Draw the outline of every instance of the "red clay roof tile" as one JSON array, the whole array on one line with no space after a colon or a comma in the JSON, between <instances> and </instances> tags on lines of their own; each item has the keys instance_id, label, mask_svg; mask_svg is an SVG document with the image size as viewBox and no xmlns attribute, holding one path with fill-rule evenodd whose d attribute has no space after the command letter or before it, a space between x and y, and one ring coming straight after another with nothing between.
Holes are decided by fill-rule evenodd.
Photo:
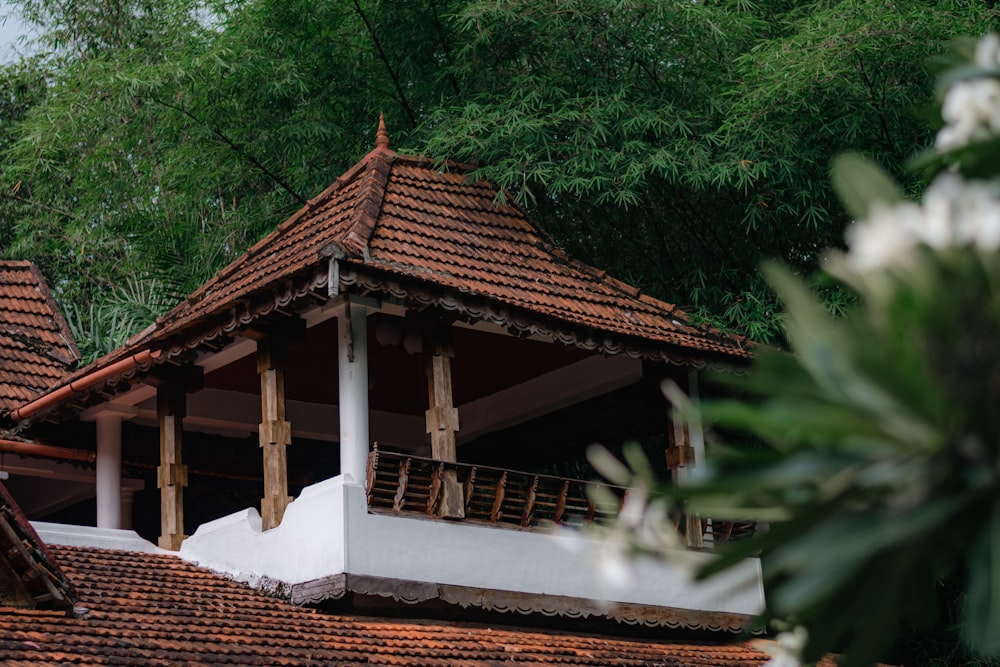
<instances>
[{"instance_id":1,"label":"red clay roof tile","mask_svg":"<svg viewBox=\"0 0 1000 667\"><path fill-rule=\"evenodd\" d=\"M639 290L566 256L515 204L498 202L498 190L490 183L469 179L468 169L450 164L445 172L426 159L398 155L381 144L324 191L131 342L75 375L74 379L145 349L170 348L180 350L241 326L275 307L326 283L329 259L336 257L345 269L341 289L361 289L362 277L366 290L407 296L431 294L468 304L467 313L482 313L483 304L503 314L508 325L536 321L564 342L590 341L609 354L627 349L654 349L665 358L695 364L744 360L749 354L746 341L691 324L686 314L672 305L641 294Z\"/></svg>"},{"instance_id":2,"label":"red clay roof tile","mask_svg":"<svg viewBox=\"0 0 1000 667\"><path fill-rule=\"evenodd\" d=\"M67 367L80 357L67 325L53 299L42 275L31 262L23 261L0 260L0 409L12 409L51 387L67 375Z\"/></svg>"},{"instance_id":3,"label":"red clay roof tile","mask_svg":"<svg viewBox=\"0 0 1000 667\"><path fill-rule=\"evenodd\" d=\"M366 267L417 279L433 287L479 296L568 324L654 343L743 358L748 353L741 341L689 325L686 315L671 305L639 294L638 289L570 260L515 205L497 202L497 189L485 182L471 180L463 173L438 171L431 162L399 155L386 149L376 149L330 188L212 280L193 297L162 318L156 332L151 332L148 341L162 340L201 317L221 311L249 293L265 289L298 270L320 268L335 247L347 256L344 261L363 271Z\"/></svg>"},{"instance_id":4,"label":"red clay roof tile","mask_svg":"<svg viewBox=\"0 0 1000 667\"><path fill-rule=\"evenodd\" d=\"M0 662L7 665L97 664L127 664L135 667L184 664L215 665L322 665L360 663L417 667L465 665L479 667L501 663L523 665L650 665L744 667L761 665L769 657L745 644L690 643L621 638L456 622L386 619L324 613L296 607L169 555L145 554L74 547L50 547L79 591L78 619L55 613L7 609L0 611Z\"/></svg>"}]
</instances>

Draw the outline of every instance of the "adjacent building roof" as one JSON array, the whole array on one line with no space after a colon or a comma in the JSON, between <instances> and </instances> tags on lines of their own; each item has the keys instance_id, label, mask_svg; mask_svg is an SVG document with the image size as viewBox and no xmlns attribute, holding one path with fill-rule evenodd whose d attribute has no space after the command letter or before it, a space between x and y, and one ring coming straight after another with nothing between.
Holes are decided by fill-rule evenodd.
<instances>
[{"instance_id":1,"label":"adjacent building roof","mask_svg":"<svg viewBox=\"0 0 1000 667\"><path fill-rule=\"evenodd\" d=\"M56 384L67 375L67 371L80 357L72 335L40 271L31 262L0 260L0 410L10 409L27 401Z\"/></svg>"},{"instance_id":2,"label":"adjacent building roof","mask_svg":"<svg viewBox=\"0 0 1000 667\"><path fill-rule=\"evenodd\" d=\"M175 556L74 547L50 547L78 588L80 595L75 619L59 613L0 608L0 662L6 665L77 664L168 665L326 665L356 663L408 666L464 665L470 667L504 664L531 665L649 665L738 667L759 666L770 657L744 644L685 643L632 639L456 622L401 620L330 614L294 606L188 563Z\"/></svg>"},{"instance_id":3,"label":"adjacent building roof","mask_svg":"<svg viewBox=\"0 0 1000 667\"><path fill-rule=\"evenodd\" d=\"M235 331L311 292L323 296L350 293L395 299L416 307L432 306L453 311L465 319L490 321L517 332L547 335L563 343L614 354L624 352L694 366L740 362L749 355L746 341L691 322L684 312L567 255L492 183L470 179L470 168L402 155L391 150L384 126L381 122L375 149L314 199L127 345L76 374L74 380L145 351L163 350L156 363Z\"/></svg>"},{"instance_id":4,"label":"adjacent building roof","mask_svg":"<svg viewBox=\"0 0 1000 667\"><path fill-rule=\"evenodd\" d=\"M32 609L36 608L65 611L71 611L77 594L68 579L9 493L4 485L0 482L0 605Z\"/></svg>"}]
</instances>

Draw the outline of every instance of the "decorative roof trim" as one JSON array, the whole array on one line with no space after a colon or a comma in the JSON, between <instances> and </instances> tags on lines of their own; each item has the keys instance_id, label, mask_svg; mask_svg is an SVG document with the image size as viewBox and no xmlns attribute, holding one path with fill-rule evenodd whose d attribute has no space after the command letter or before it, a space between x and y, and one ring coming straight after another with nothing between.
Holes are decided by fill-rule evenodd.
<instances>
[{"instance_id":1,"label":"decorative roof trim","mask_svg":"<svg viewBox=\"0 0 1000 667\"><path fill-rule=\"evenodd\" d=\"M342 244L344 250L356 257L368 258L368 246L379 217L388 181L391 157L377 153L366 163L366 172L361 183L357 206L353 211L351 223Z\"/></svg>"},{"instance_id":2,"label":"decorative roof trim","mask_svg":"<svg viewBox=\"0 0 1000 667\"><path fill-rule=\"evenodd\" d=\"M748 361L749 351L739 348L729 350L689 349L679 342L655 345L598 330L560 326L551 318L525 310L501 305L481 296L449 294L440 287L424 285L415 279L405 281L394 275L381 276L375 267L339 261L339 289L342 294L351 288L360 295L372 295L421 307L435 307L458 314L465 319L496 324L517 335L545 337L558 344L611 355L619 354L693 368L737 371ZM81 394L116 385L211 341L235 334L251 323L310 294L326 293L329 271L327 265L313 265L274 286L243 298L228 308L206 316L201 322L161 339L153 336L117 359L100 360L74 377L71 381L12 412L10 417L19 424L18 430L55 409L71 395L86 400ZM146 348L156 353L137 364L126 363ZM107 369L120 363L124 369L108 374ZM91 384L92 376L100 377Z\"/></svg>"},{"instance_id":3,"label":"decorative roof trim","mask_svg":"<svg viewBox=\"0 0 1000 667\"><path fill-rule=\"evenodd\" d=\"M494 590L353 574L339 574L293 585L284 589L275 586L273 581L259 582L264 589L271 592L284 590L291 603L300 605L317 604L327 600L338 599L349 593L388 598L407 604L417 604L436 599L465 608L474 607L494 612L579 618L604 618L631 625L717 631L736 633L751 629L753 616L599 601L562 596Z\"/></svg>"},{"instance_id":4,"label":"decorative roof trim","mask_svg":"<svg viewBox=\"0 0 1000 667\"><path fill-rule=\"evenodd\" d=\"M549 339L556 343L611 355L623 354L632 357L698 368L710 367L722 370L732 370L732 366L744 363L750 354L744 350L733 349L731 353L715 350L688 350L679 345L666 342L661 347L628 340L622 336L598 331L556 326L543 315L499 305L483 297L465 297L439 293L443 290L409 284L395 278L378 277L372 274L369 265L358 269L342 262L339 268L339 279L342 292L344 286L353 287L362 295L374 295L458 313L468 319L496 324L515 334L525 336L538 335ZM714 362L705 360L706 355L719 358Z\"/></svg>"}]
</instances>

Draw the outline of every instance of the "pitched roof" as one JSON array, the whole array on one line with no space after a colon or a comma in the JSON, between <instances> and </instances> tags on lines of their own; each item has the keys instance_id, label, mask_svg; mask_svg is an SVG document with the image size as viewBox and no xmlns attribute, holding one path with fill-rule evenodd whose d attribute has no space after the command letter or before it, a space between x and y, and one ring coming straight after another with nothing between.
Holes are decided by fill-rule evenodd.
<instances>
[{"instance_id":1,"label":"pitched roof","mask_svg":"<svg viewBox=\"0 0 1000 667\"><path fill-rule=\"evenodd\" d=\"M427 159L400 155L391 150L381 124L377 147L318 196L166 315L137 344L165 339L197 323L270 292L260 303L261 308L273 309L275 300L288 303L288 278L305 273L318 283L326 283L329 257L341 260L337 289L349 284L396 296L428 300L443 293L454 297L446 303L455 309L475 303L478 313L494 305L494 316L505 310L505 324L516 326L519 319L538 319L553 326L673 349L691 356L747 357L745 342L690 323L688 316L675 306L641 294L639 290L569 257L513 203L498 202L498 189L488 182L470 180L468 168L451 164L443 171Z\"/></svg>"},{"instance_id":2,"label":"pitched roof","mask_svg":"<svg viewBox=\"0 0 1000 667\"><path fill-rule=\"evenodd\" d=\"M525 665L653 665L739 667L762 665L769 657L745 644L724 645L631 639L469 623L388 619L331 614L294 606L186 562L175 556L74 547L51 547L79 588L78 619L51 612L0 609L0 662L6 665L77 664L127 664L133 666L176 664L223 665L323 665L353 663L417 666L521 664Z\"/></svg>"},{"instance_id":3,"label":"pitched roof","mask_svg":"<svg viewBox=\"0 0 1000 667\"><path fill-rule=\"evenodd\" d=\"M0 260L0 409L10 409L25 402L54 385L66 375L68 367L80 358L71 333L51 295L45 280L35 265L26 261Z\"/></svg>"},{"instance_id":4,"label":"pitched roof","mask_svg":"<svg viewBox=\"0 0 1000 667\"><path fill-rule=\"evenodd\" d=\"M381 122L376 148L315 198L129 343L68 378L72 381L148 350L162 351L155 363L228 334L311 293L326 295L348 292L394 298L422 306L434 305L469 319L490 321L521 333L538 333L568 344L612 354L625 353L694 366L742 361L749 356L747 341L704 326L695 326L683 311L569 257L513 203L500 201L499 190L490 183L469 178L470 168L452 164L442 166L424 158L399 155L390 148ZM113 382L135 374L134 366L127 372L114 374Z\"/></svg>"},{"instance_id":5,"label":"pitched roof","mask_svg":"<svg viewBox=\"0 0 1000 667\"><path fill-rule=\"evenodd\" d=\"M0 606L13 606L71 611L76 597L75 590L4 485L0 482Z\"/></svg>"}]
</instances>

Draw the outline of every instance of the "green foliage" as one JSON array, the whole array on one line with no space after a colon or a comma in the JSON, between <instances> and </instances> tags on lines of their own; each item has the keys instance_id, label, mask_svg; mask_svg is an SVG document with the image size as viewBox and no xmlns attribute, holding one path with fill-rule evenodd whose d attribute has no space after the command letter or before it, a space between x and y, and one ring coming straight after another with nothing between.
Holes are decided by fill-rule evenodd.
<instances>
[{"instance_id":1,"label":"green foliage","mask_svg":"<svg viewBox=\"0 0 1000 667\"><path fill-rule=\"evenodd\" d=\"M86 306L71 304L65 311L66 320L74 337L79 343L82 364L87 364L113 351L124 344L129 337L154 321L156 317L171 305L163 300L169 292L160 288L155 280L143 282L132 279L114 291L104 300L91 302Z\"/></svg>"},{"instance_id":2,"label":"green foliage","mask_svg":"<svg viewBox=\"0 0 1000 667\"><path fill-rule=\"evenodd\" d=\"M702 573L706 577L758 552L763 554L768 619L786 619L809 630L802 658L813 662L829 651L843 651L845 666L867 665L884 658L903 628L919 634L958 625L966 648L945 644L935 657L986 665L1000 656L1000 500L1000 424L996 410L1000 392L1000 161L987 158L999 133L1000 37L982 39L975 52L976 68L963 67L967 79L951 77L944 99L944 127L935 140L938 163L954 167L935 177L920 204L903 200L897 187L872 162L853 155L835 160L833 180L858 220L847 232L849 252L829 254L824 268L859 300L836 319L808 287L788 269L772 264L764 271L785 307L784 327L791 354L773 349L760 350L748 375L723 378L743 399L707 403L699 417L767 444L721 451L708 481L669 492L687 494L691 509L713 517L777 520L769 531L736 546ZM958 624L942 601L942 588L957 585L962 589Z\"/></svg>"},{"instance_id":3,"label":"green foliage","mask_svg":"<svg viewBox=\"0 0 1000 667\"><path fill-rule=\"evenodd\" d=\"M0 205L8 232L0 236L5 254L39 261L61 301L87 308L133 276L178 289L224 264L325 186L369 148L377 113L386 112L394 146L439 158L481 163L481 175L500 182L572 253L724 327L767 341L779 332L773 301L756 270L762 257L778 257L808 273L821 249L837 240L846 219L835 206L825 180L826 157L843 148L859 147L898 176L897 166L929 136L916 121L900 111L931 90L919 64L959 32L984 33L996 17L987 5L907 0L887 10L878 0L794 3L573 0L423 0L405 3L359 0L320 3L268 0L119 0L109 3L20 0L16 5L39 26L41 50L15 108L0 108Z\"/></svg>"},{"instance_id":4,"label":"green foliage","mask_svg":"<svg viewBox=\"0 0 1000 667\"><path fill-rule=\"evenodd\" d=\"M765 549L769 614L781 618L792 616L811 630L806 660L846 644L848 664L864 665L881 657L892 643L897 623L927 628L936 620L938 581L949 573L967 568L970 582L970 631L981 630L970 637L981 652L996 650L985 638L998 636L989 575L990 524L983 518L994 516L995 450L998 433L993 407L1000 398L995 380L1000 364L993 341L1000 332L1000 313L983 313L981 297L1000 288L1000 272L963 257L938 258L928 252L921 256L920 273L929 277L922 285L899 289L878 304L879 318L858 307L840 321L832 320L799 281L783 270L771 269L772 280L786 306L788 335L795 357L772 351L759 355L751 375L731 382L760 399L752 403L722 401L707 408L706 416L726 427L751 431L771 445L769 450L744 452L721 463L719 484L694 504L707 513L718 515L717 508L743 507L772 516L780 509L790 516L766 535L730 555L737 559L757 549ZM968 290L966 298L955 298L956 283ZM980 325L973 331L966 329L970 321Z\"/></svg>"}]
</instances>

